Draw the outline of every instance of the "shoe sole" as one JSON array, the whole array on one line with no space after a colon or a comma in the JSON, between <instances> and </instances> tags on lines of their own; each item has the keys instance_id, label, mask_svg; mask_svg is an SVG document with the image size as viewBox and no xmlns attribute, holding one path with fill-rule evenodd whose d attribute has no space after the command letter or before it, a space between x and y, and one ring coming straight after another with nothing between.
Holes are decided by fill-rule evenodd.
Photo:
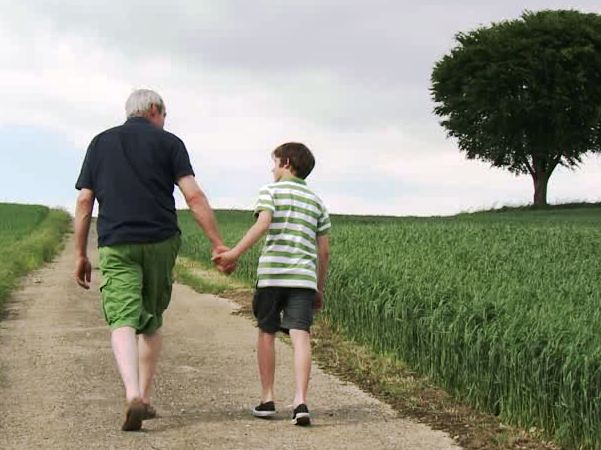
<instances>
[{"instance_id":1,"label":"shoe sole","mask_svg":"<svg viewBox=\"0 0 601 450\"><path fill-rule=\"evenodd\" d=\"M278 412L274 411L265 411L253 410L252 412L253 416L260 418L268 418L274 416Z\"/></svg>"},{"instance_id":2,"label":"shoe sole","mask_svg":"<svg viewBox=\"0 0 601 450\"><path fill-rule=\"evenodd\" d=\"M135 401L131 403L126 412L126 418L122 426L122 431L138 431L141 429L143 420L146 412L146 408L144 404L140 401Z\"/></svg>"},{"instance_id":3,"label":"shoe sole","mask_svg":"<svg viewBox=\"0 0 601 450\"><path fill-rule=\"evenodd\" d=\"M310 419L310 414L308 413L297 413L296 417L292 420L292 424L299 426L309 426L311 422Z\"/></svg>"}]
</instances>

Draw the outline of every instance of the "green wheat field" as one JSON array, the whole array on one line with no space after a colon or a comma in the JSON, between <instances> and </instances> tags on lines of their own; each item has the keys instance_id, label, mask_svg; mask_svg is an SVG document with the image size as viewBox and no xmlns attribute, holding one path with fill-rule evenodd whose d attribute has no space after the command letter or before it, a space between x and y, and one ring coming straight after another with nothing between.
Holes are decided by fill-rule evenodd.
<instances>
[{"instance_id":1,"label":"green wheat field","mask_svg":"<svg viewBox=\"0 0 601 450\"><path fill-rule=\"evenodd\" d=\"M447 218L406 218L333 216L331 268L327 285L325 315L351 340L367 345L377 353L397 357L421 373L429 376L468 403L499 415L502 420L524 427L536 427L568 447L598 448L601 437L601 204L537 210L520 209L460 215ZM184 236L182 255L209 264L210 247L188 212L181 212L179 217ZM228 245L234 245L254 220L248 211L216 211L220 227ZM253 285L260 245L242 258L234 277Z\"/></svg>"}]
</instances>

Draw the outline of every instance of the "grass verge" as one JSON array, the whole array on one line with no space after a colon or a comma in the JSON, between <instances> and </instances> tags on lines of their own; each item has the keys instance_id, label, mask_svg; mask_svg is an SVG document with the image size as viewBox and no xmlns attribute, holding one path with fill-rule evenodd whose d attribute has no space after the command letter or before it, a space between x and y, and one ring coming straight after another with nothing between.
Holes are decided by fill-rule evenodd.
<instances>
[{"instance_id":1,"label":"grass verge","mask_svg":"<svg viewBox=\"0 0 601 450\"><path fill-rule=\"evenodd\" d=\"M64 235L70 227L71 217L67 212L60 210L49 210L46 216L29 234L7 245L0 249L0 308L16 285L20 277L34 269L51 260L58 251L62 248Z\"/></svg>"}]
</instances>

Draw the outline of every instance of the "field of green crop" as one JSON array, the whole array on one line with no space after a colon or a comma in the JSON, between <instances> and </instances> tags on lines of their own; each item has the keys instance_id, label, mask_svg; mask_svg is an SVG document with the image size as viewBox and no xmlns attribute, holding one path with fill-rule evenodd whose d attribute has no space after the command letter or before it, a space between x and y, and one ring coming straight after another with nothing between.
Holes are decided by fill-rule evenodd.
<instances>
[{"instance_id":1,"label":"field of green crop","mask_svg":"<svg viewBox=\"0 0 601 450\"><path fill-rule=\"evenodd\" d=\"M31 270L50 260L60 245L63 235L70 225L70 216L65 211L51 210L44 206L9 204L0 203L0 307L7 297L19 277Z\"/></svg>"},{"instance_id":2,"label":"field of green crop","mask_svg":"<svg viewBox=\"0 0 601 450\"><path fill-rule=\"evenodd\" d=\"M497 414L505 421L525 427L537 427L566 447L601 448L601 206L543 210L520 210L459 215L451 218L390 218L333 216L331 269L326 291L325 315L351 339L369 346L376 352L397 357L471 404ZM184 233L183 255L209 262L209 247L188 213L182 212L179 219ZM253 221L249 212L217 211L220 227L228 244L233 245ZM258 246L241 260L236 276L253 284Z\"/></svg>"},{"instance_id":3,"label":"field of green crop","mask_svg":"<svg viewBox=\"0 0 601 450\"><path fill-rule=\"evenodd\" d=\"M475 406L498 414L502 420L525 427L537 427L566 447L601 448L601 246L601 206L579 207L545 210L515 210L461 215L449 218L394 218L333 216L332 261L326 292L325 315L351 339L369 346L376 352L397 357ZM184 233L183 255L209 263L209 247L188 212L181 212L179 220ZM216 211L220 227L228 244L233 245L253 221L251 213L238 211ZM241 260L236 276L252 285L259 251L258 246Z\"/></svg>"}]
</instances>

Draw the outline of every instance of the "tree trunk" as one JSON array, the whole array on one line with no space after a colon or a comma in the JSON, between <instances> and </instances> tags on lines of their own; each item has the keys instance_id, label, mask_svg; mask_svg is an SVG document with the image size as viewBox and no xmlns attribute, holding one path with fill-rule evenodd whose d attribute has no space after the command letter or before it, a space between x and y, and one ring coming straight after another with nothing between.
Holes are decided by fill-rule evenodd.
<instances>
[{"instance_id":1,"label":"tree trunk","mask_svg":"<svg viewBox=\"0 0 601 450\"><path fill-rule=\"evenodd\" d=\"M533 203L535 207L544 207L548 205L547 200L547 192L548 182L554 170L561 161L561 154L552 157L546 156L541 157L541 154L532 154L532 163L530 164L526 160L526 166L533 179L534 185L534 196Z\"/></svg>"},{"instance_id":2,"label":"tree trunk","mask_svg":"<svg viewBox=\"0 0 601 450\"><path fill-rule=\"evenodd\" d=\"M539 174L533 175L534 187L534 197L533 202L535 207L543 207L548 205L547 200L547 189L549 178L548 174Z\"/></svg>"}]
</instances>

